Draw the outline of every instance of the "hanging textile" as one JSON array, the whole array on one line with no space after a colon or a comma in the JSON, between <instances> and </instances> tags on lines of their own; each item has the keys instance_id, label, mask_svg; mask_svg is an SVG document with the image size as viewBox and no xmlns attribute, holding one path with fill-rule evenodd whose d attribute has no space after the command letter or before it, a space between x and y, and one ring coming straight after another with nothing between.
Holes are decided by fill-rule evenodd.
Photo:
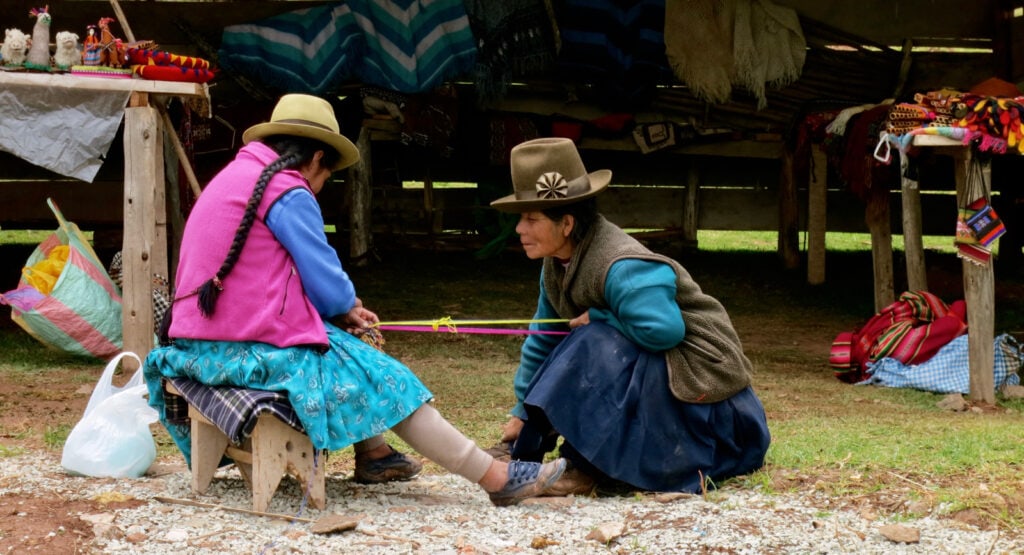
<instances>
[{"instance_id":1,"label":"hanging textile","mask_svg":"<svg viewBox=\"0 0 1024 555\"><path fill-rule=\"evenodd\" d=\"M557 14L561 44L558 60L558 69L563 79L593 84L595 93L605 107L614 110L629 110L646 106L653 98L658 84L672 81L672 76L665 54L664 30L665 26L665 0L566 0Z\"/></svg>"},{"instance_id":2,"label":"hanging textile","mask_svg":"<svg viewBox=\"0 0 1024 555\"><path fill-rule=\"evenodd\" d=\"M237 71L283 91L324 94L346 80L355 80L398 92L417 93L435 88L448 78L466 73L474 66L476 51L466 12L461 0L353 0L294 11L251 23L225 27L218 57L222 69Z\"/></svg>"},{"instance_id":3,"label":"hanging textile","mask_svg":"<svg viewBox=\"0 0 1024 555\"><path fill-rule=\"evenodd\" d=\"M362 0L349 2L366 42L366 52L358 68L358 77L362 82L402 92L415 93L430 90L440 85L446 78L467 74L475 65L476 49L467 14L462 0Z\"/></svg>"},{"instance_id":4,"label":"hanging textile","mask_svg":"<svg viewBox=\"0 0 1024 555\"><path fill-rule=\"evenodd\" d=\"M474 80L480 102L485 102L501 98L511 78L522 77L551 70L555 63L557 43L557 26L553 19L550 0L507 0L500 2L485 0L466 0L465 5L473 34L476 38L477 54Z\"/></svg>"},{"instance_id":5,"label":"hanging textile","mask_svg":"<svg viewBox=\"0 0 1024 555\"><path fill-rule=\"evenodd\" d=\"M665 33L665 50L675 76L689 87L697 98L713 103L728 103L733 85L749 91L758 100L758 110L767 106L766 86L783 87L799 78L806 56L806 43L796 10L764 0L676 0L666 4L665 29L675 31Z\"/></svg>"},{"instance_id":6,"label":"hanging textile","mask_svg":"<svg viewBox=\"0 0 1024 555\"><path fill-rule=\"evenodd\" d=\"M348 4L337 3L290 12L255 22L224 27L218 58L221 69L240 73L274 88L285 91L321 94L353 75L354 66L365 50L365 43Z\"/></svg>"}]
</instances>

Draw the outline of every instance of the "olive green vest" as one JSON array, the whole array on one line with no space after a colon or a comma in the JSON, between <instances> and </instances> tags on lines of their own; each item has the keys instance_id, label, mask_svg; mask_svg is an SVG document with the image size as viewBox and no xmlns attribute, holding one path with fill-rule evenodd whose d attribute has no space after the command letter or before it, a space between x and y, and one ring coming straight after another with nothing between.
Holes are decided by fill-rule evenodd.
<instances>
[{"instance_id":1,"label":"olive green vest","mask_svg":"<svg viewBox=\"0 0 1024 555\"><path fill-rule=\"evenodd\" d=\"M724 307L714 298L704 293L681 264L671 258L654 253L616 226L600 216L593 228L575 250L567 268L550 257L543 260L544 288L547 297L561 318L572 319L591 307L609 309L604 295L606 275L614 262L627 258L650 260L668 264L676 271L677 300L686 328L685 338L680 344L666 352L670 388L674 396L685 403L713 403L729 398L750 384L752 365L743 352L740 340Z\"/></svg>"}]
</instances>

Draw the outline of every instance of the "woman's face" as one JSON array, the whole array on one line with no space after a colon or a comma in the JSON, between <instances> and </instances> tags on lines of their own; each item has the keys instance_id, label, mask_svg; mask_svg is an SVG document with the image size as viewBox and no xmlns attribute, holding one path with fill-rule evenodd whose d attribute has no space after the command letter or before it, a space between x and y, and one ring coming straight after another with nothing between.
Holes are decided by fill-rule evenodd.
<instances>
[{"instance_id":1,"label":"woman's face","mask_svg":"<svg viewBox=\"0 0 1024 555\"><path fill-rule=\"evenodd\" d=\"M530 259L539 259L551 256L565 260L571 257L573 250L573 245L569 238L574 222L573 216L568 215L557 221L551 219L539 211L522 213L516 229L525 252Z\"/></svg>"}]
</instances>

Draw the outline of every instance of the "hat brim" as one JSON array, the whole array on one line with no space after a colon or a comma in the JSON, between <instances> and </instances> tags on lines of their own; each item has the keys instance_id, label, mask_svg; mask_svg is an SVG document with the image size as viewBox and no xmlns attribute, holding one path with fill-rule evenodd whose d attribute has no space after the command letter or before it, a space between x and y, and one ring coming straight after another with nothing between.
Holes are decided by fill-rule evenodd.
<instances>
[{"instance_id":1,"label":"hat brim","mask_svg":"<svg viewBox=\"0 0 1024 555\"><path fill-rule=\"evenodd\" d=\"M585 193L566 198L544 199L527 199L523 200L517 199L515 194L502 197L491 202L490 206L504 212L518 213L535 211L557 206L575 203L592 197L605 190L610 182L612 174L610 170L603 169L588 173L590 190Z\"/></svg>"},{"instance_id":2,"label":"hat brim","mask_svg":"<svg viewBox=\"0 0 1024 555\"><path fill-rule=\"evenodd\" d=\"M336 171L349 167L359 161L360 155L356 146L347 138L342 135L334 133L328 130L308 125L276 122L264 122L250 127L243 133L242 140L244 144L273 135L287 135L305 137L320 141L334 148L341 155L338 162L331 170Z\"/></svg>"}]
</instances>

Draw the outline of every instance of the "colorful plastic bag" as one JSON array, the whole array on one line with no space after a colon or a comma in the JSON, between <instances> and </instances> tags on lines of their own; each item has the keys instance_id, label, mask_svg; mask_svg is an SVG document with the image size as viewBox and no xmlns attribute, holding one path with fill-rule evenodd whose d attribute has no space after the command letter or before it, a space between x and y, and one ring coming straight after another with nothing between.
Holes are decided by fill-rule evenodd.
<instances>
[{"instance_id":1,"label":"colorful plastic bag","mask_svg":"<svg viewBox=\"0 0 1024 555\"><path fill-rule=\"evenodd\" d=\"M82 418L71 431L64 445L61 464L64 469L72 474L96 477L140 477L147 471L156 457L156 446L148 425L158 421L157 411L149 406L146 397L148 391L144 379L140 359L135 353L124 352L111 359L94 389ZM139 367L133 376L123 387L113 386L113 375L121 359L127 355L135 359Z\"/></svg>"},{"instance_id":2,"label":"colorful plastic bag","mask_svg":"<svg viewBox=\"0 0 1024 555\"><path fill-rule=\"evenodd\" d=\"M12 319L31 335L44 344L78 355L108 359L122 350L122 310L120 289L114 284L85 236L73 222L67 222L51 198L48 203L61 226L39 244L27 260L18 289L49 282L49 278L40 273L38 269L55 267L51 252L67 247L67 257L49 291L40 291L41 297L30 306L0 298L0 302L12 305Z\"/></svg>"}]
</instances>

